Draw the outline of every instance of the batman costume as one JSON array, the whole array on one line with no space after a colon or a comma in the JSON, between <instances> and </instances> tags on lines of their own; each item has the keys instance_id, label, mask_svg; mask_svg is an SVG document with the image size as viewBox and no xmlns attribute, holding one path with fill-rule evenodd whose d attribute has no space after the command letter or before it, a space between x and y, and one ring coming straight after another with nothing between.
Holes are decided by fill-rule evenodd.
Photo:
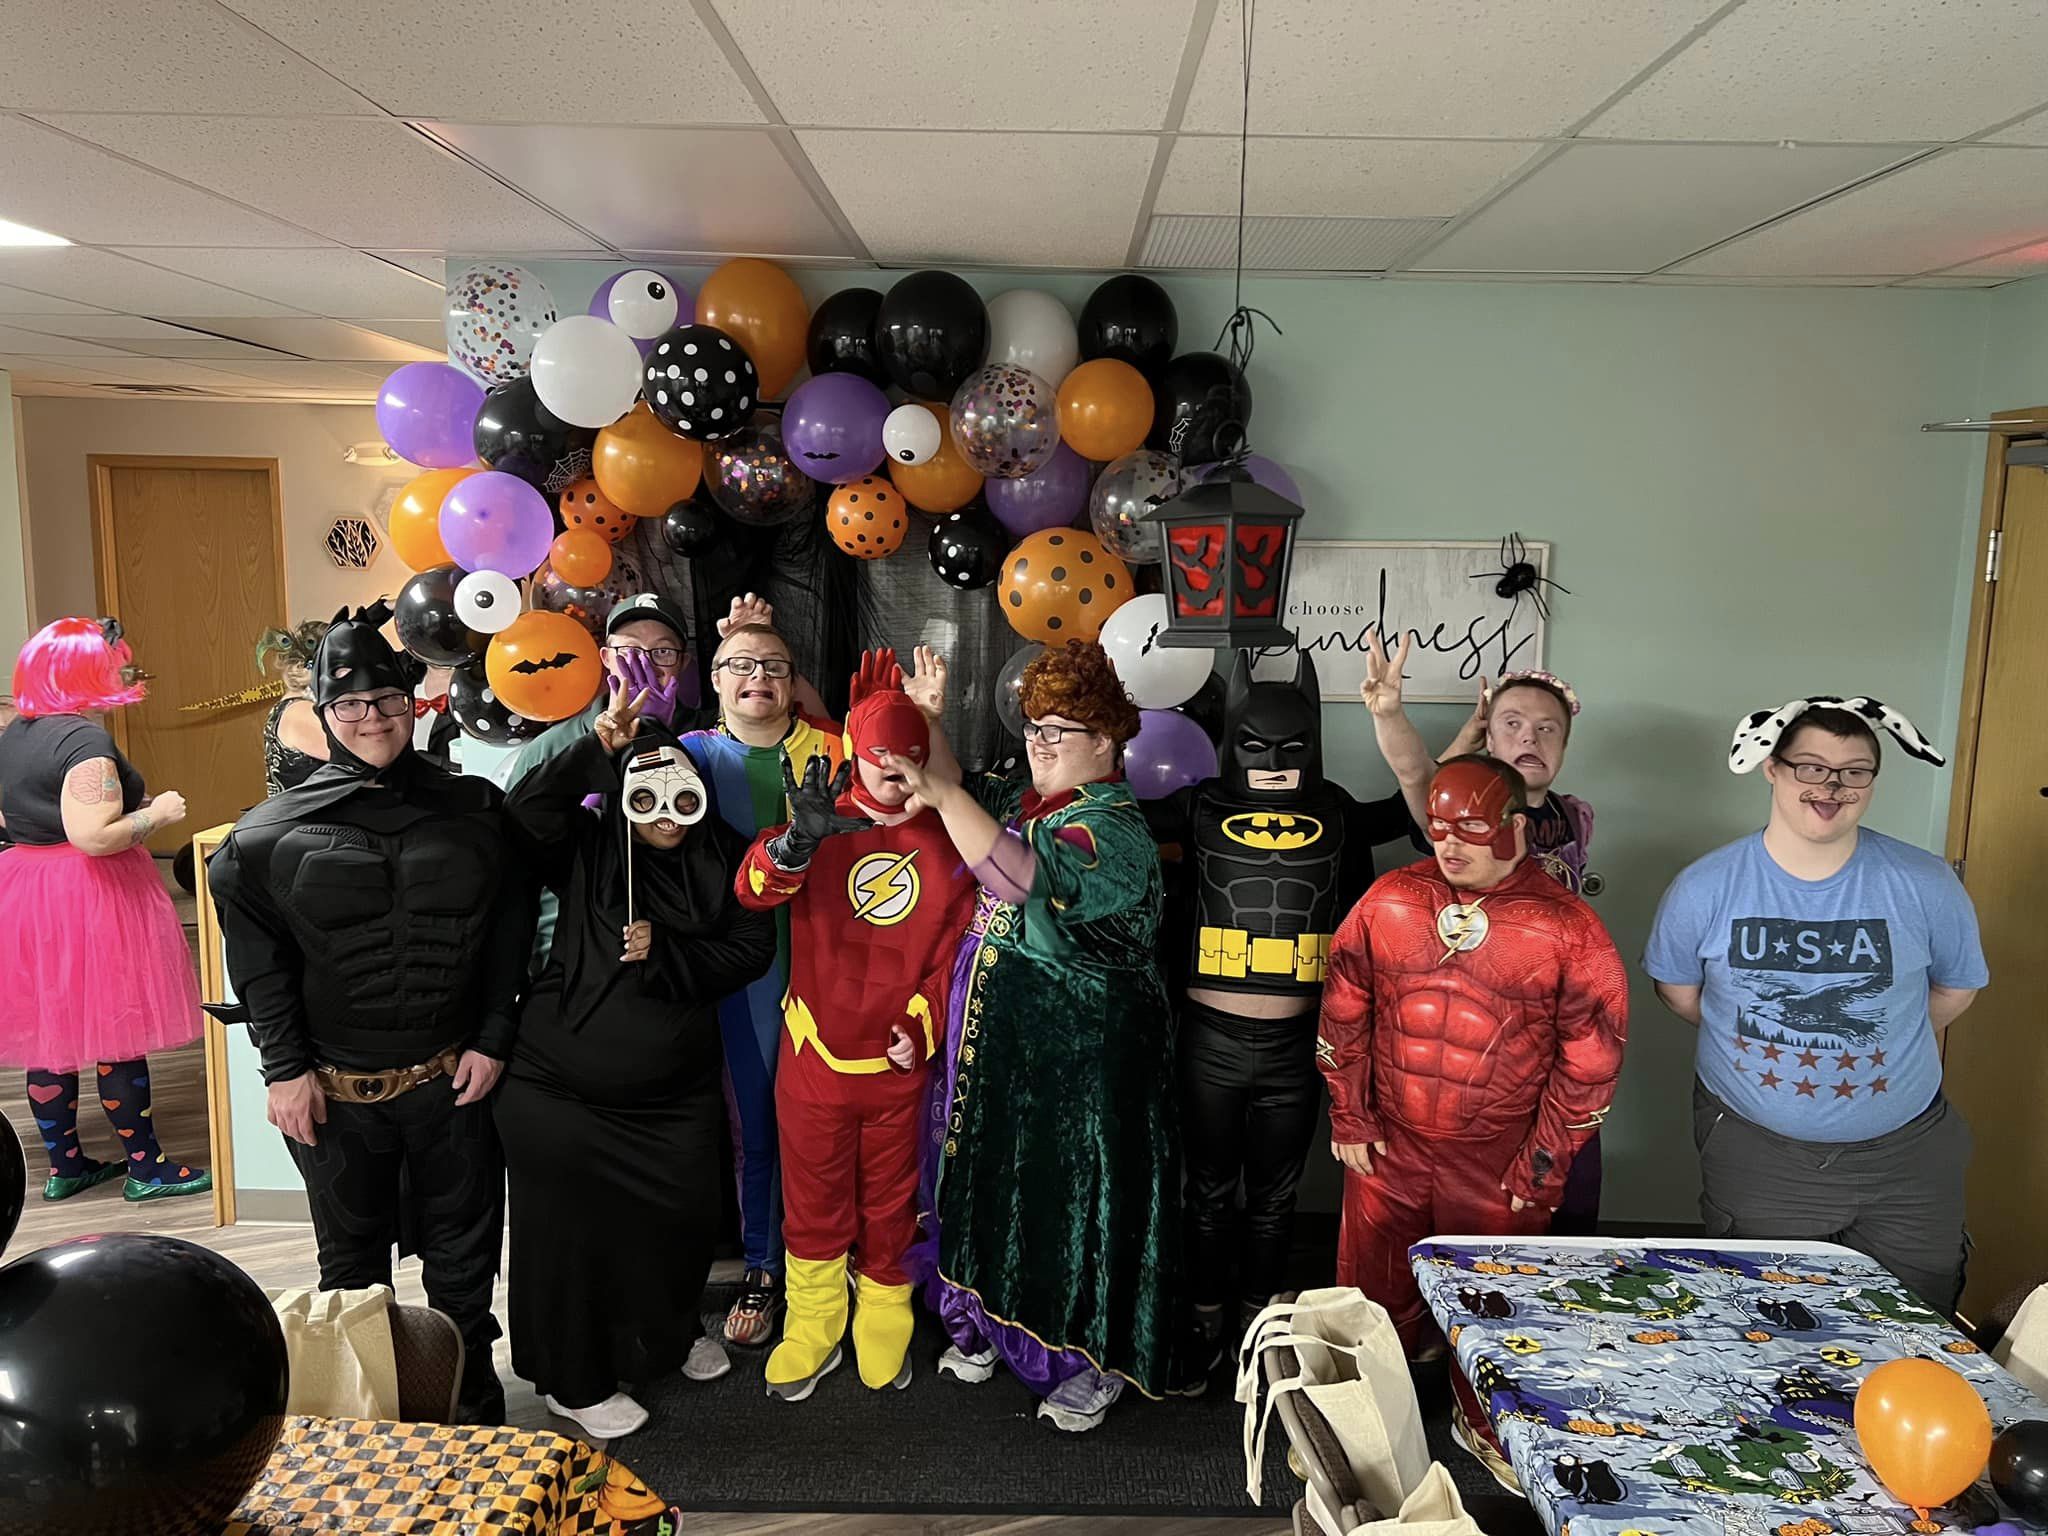
<instances>
[{"instance_id":1,"label":"batman costume","mask_svg":"<svg viewBox=\"0 0 2048 1536\"><path fill-rule=\"evenodd\" d=\"M395 689L411 695L421 668L377 632L390 613L382 604L337 617L313 659L313 694L332 759L305 781L246 813L207 866L237 1004L211 1010L228 1022L248 1022L268 1086L314 1076L325 1103L310 1146L286 1139L307 1188L324 1289L389 1285L401 1208L414 1224L428 1298L459 1325L467 1353L457 1412L467 1422L502 1422L504 1403L490 1348L499 1331L491 1310L503 1226L503 1166L488 1102L459 1105L452 1078L468 1049L501 1062L510 1056L533 914L526 884L508 850L500 791L483 779L454 775L422 758L407 739L393 762L376 769L342 745L328 716L340 697Z\"/></svg>"},{"instance_id":2,"label":"batman costume","mask_svg":"<svg viewBox=\"0 0 2048 1536\"><path fill-rule=\"evenodd\" d=\"M1404 806L1361 802L1323 776L1319 690L1312 657L1299 652L1292 682L1253 682L1250 652L1238 652L1226 690L1220 775L1151 806L1188 938L1178 1045L1191 1288L1207 1332L1223 1324L1214 1313L1229 1296L1232 1251L1239 1253L1236 1295L1254 1311L1283 1287L1297 1187L1317 1121L1321 1090L1315 1055L1316 1015L1332 934L1373 878L1372 845L1408 836ZM1244 1241L1235 1241L1239 1186L1243 1188Z\"/></svg>"}]
</instances>

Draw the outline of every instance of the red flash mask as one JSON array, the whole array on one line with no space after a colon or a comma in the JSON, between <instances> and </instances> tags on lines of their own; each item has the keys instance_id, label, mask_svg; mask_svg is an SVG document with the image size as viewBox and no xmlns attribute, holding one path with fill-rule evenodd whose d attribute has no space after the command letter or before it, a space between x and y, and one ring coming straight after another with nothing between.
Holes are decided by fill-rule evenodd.
<instances>
[{"instance_id":1,"label":"red flash mask","mask_svg":"<svg viewBox=\"0 0 2048 1536\"><path fill-rule=\"evenodd\" d=\"M930 730L924 715L901 690L884 690L869 694L849 711L846 722L847 745L855 758L880 767L883 752L921 765L929 758ZM852 787L856 799L865 800L857 772Z\"/></svg>"},{"instance_id":2,"label":"red flash mask","mask_svg":"<svg viewBox=\"0 0 2048 1536\"><path fill-rule=\"evenodd\" d=\"M1485 762L1457 761L1440 768L1429 785L1427 837L1436 844L1454 835L1461 841L1475 846L1486 845L1498 859L1514 859L1516 852L1513 818L1513 793L1507 781Z\"/></svg>"}]
</instances>

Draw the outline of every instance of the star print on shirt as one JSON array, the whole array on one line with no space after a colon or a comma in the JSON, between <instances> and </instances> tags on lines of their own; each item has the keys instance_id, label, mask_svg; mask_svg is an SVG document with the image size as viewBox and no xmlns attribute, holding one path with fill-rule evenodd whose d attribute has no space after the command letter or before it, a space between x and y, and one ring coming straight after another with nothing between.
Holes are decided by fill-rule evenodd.
<instances>
[{"instance_id":1,"label":"star print on shirt","mask_svg":"<svg viewBox=\"0 0 2048 1536\"><path fill-rule=\"evenodd\" d=\"M1857 1057L1844 1051L1837 1059L1839 1068L1844 1072L1853 1071L1856 1065Z\"/></svg>"},{"instance_id":2,"label":"star print on shirt","mask_svg":"<svg viewBox=\"0 0 2048 1536\"><path fill-rule=\"evenodd\" d=\"M1872 1066L1883 1067L1886 1063L1886 1053L1880 1049L1874 1049L1869 1054Z\"/></svg>"},{"instance_id":3,"label":"star print on shirt","mask_svg":"<svg viewBox=\"0 0 2048 1536\"><path fill-rule=\"evenodd\" d=\"M1816 1090L1819 1085L1803 1077L1794 1085L1798 1096L1814 1097Z\"/></svg>"},{"instance_id":4,"label":"star print on shirt","mask_svg":"<svg viewBox=\"0 0 2048 1536\"><path fill-rule=\"evenodd\" d=\"M1785 954L1789 953L1791 947L1789 941L1784 939L1778 939L1773 946L1774 952L1781 954Z\"/></svg>"},{"instance_id":5,"label":"star print on shirt","mask_svg":"<svg viewBox=\"0 0 2048 1536\"><path fill-rule=\"evenodd\" d=\"M1872 1095L1888 1092L1888 1078L1880 1077L1872 1080L1869 1085Z\"/></svg>"},{"instance_id":6,"label":"star print on shirt","mask_svg":"<svg viewBox=\"0 0 2048 1536\"><path fill-rule=\"evenodd\" d=\"M1782 1050L1776 1045L1771 1043L1766 1043L1760 1053L1767 1061L1776 1062L1783 1056Z\"/></svg>"},{"instance_id":7,"label":"star print on shirt","mask_svg":"<svg viewBox=\"0 0 2048 1536\"><path fill-rule=\"evenodd\" d=\"M1845 953L1846 947L1843 943L1838 940L1832 942L1827 946L1828 952L1832 955L1839 956Z\"/></svg>"},{"instance_id":8,"label":"star print on shirt","mask_svg":"<svg viewBox=\"0 0 2048 1536\"><path fill-rule=\"evenodd\" d=\"M1782 1080L1773 1071L1767 1070L1759 1076L1759 1084L1764 1087L1774 1089L1779 1086Z\"/></svg>"},{"instance_id":9,"label":"star print on shirt","mask_svg":"<svg viewBox=\"0 0 2048 1536\"><path fill-rule=\"evenodd\" d=\"M1852 1098L1855 1090L1855 1085L1847 1082L1839 1082L1834 1087L1835 1096L1841 1098Z\"/></svg>"},{"instance_id":10,"label":"star print on shirt","mask_svg":"<svg viewBox=\"0 0 2048 1536\"><path fill-rule=\"evenodd\" d=\"M1819 1060L1819 1054L1809 1049L1801 1051L1797 1058L1799 1065L1803 1068L1816 1068Z\"/></svg>"}]
</instances>

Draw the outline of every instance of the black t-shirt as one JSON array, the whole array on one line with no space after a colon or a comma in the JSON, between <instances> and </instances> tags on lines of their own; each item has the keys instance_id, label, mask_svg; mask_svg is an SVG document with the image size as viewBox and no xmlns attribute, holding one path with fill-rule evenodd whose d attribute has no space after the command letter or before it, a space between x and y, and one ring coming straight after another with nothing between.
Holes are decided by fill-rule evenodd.
<instances>
[{"instance_id":1,"label":"black t-shirt","mask_svg":"<svg viewBox=\"0 0 2048 1536\"><path fill-rule=\"evenodd\" d=\"M55 715L18 719L0 734L0 811L12 840L23 845L52 845L67 842L62 820L61 797L66 776L78 765L99 757L114 760L121 787L123 814L137 810L145 797L144 780L122 755L104 728L79 715Z\"/></svg>"}]
</instances>

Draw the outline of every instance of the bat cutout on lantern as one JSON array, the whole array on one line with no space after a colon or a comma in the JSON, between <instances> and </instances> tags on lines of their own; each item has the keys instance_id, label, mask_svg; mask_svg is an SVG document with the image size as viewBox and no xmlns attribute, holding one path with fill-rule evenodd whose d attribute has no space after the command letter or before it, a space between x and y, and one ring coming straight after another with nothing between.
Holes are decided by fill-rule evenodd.
<instances>
[{"instance_id":1,"label":"bat cutout on lantern","mask_svg":"<svg viewBox=\"0 0 2048 1536\"><path fill-rule=\"evenodd\" d=\"M1511 532L1501 540L1501 570L1476 573L1469 579L1493 581L1495 595L1512 602L1511 617L1518 612L1521 598L1527 594L1543 619L1550 618L1550 603L1543 589L1547 587L1569 596L1571 590L1542 575L1534 564L1528 560L1526 543L1518 532Z\"/></svg>"}]
</instances>

